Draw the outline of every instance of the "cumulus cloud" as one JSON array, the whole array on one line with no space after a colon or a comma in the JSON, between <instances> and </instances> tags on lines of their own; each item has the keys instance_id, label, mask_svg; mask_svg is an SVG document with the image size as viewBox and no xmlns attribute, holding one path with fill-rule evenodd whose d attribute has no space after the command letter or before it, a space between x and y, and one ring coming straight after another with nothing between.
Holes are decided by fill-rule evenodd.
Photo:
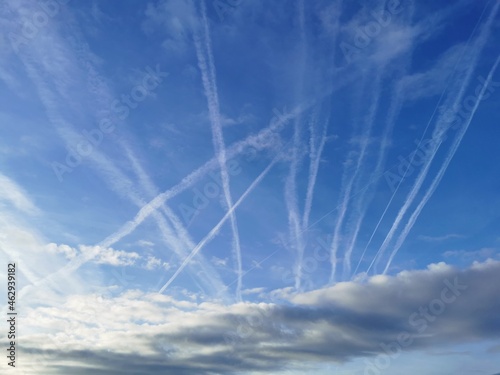
<instances>
[{"instance_id":1,"label":"cumulus cloud","mask_svg":"<svg viewBox=\"0 0 500 375\"><path fill-rule=\"evenodd\" d=\"M340 363L383 354L387 347L408 351L431 348L442 345L500 338L499 294L500 262L489 260L482 263L475 263L466 269L458 269L444 263L434 264L424 270L404 271L394 276L374 276L363 282L342 282L327 288L299 294L282 293L289 298L285 304L272 301L223 305L216 301L197 303L177 300L169 296L138 291L128 291L114 298L103 299L93 295L72 296L62 306L30 308L23 319L25 359L38 365L26 374L36 374L51 366L54 374L70 373L131 374L173 373L178 374L225 374L245 372L278 372L291 363L314 364L326 362Z\"/></svg>"},{"instance_id":2,"label":"cumulus cloud","mask_svg":"<svg viewBox=\"0 0 500 375\"><path fill-rule=\"evenodd\" d=\"M143 267L147 270L153 270L162 268L166 270L167 270L171 267L169 263L165 262L164 262L160 259L153 256L149 256L146 258L146 262Z\"/></svg>"},{"instance_id":3,"label":"cumulus cloud","mask_svg":"<svg viewBox=\"0 0 500 375\"><path fill-rule=\"evenodd\" d=\"M45 246L45 248L50 254L54 254L55 255L60 254L64 255L65 258L70 260L74 258L78 253L78 251L74 248L70 246L63 244L59 245L54 243L50 243Z\"/></svg>"},{"instance_id":4,"label":"cumulus cloud","mask_svg":"<svg viewBox=\"0 0 500 375\"><path fill-rule=\"evenodd\" d=\"M121 250L116 250L110 247L80 245L76 248L63 244L58 245L54 243L50 243L44 247L50 254L61 254L70 260L74 258L79 254L80 254L98 264L117 266L130 266L135 264L141 257L137 252L128 252Z\"/></svg>"}]
</instances>

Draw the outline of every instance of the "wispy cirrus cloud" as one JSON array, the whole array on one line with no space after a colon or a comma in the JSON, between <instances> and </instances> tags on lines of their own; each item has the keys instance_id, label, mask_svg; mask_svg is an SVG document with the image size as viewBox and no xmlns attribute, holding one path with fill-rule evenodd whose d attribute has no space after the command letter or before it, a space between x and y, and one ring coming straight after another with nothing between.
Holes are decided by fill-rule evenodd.
<instances>
[{"instance_id":1,"label":"wispy cirrus cloud","mask_svg":"<svg viewBox=\"0 0 500 375\"><path fill-rule=\"evenodd\" d=\"M3 192L0 196L1 201L9 203L17 209L27 214L35 215L41 212L36 206L25 190L14 181L10 178L0 173L0 190Z\"/></svg>"},{"instance_id":2,"label":"wispy cirrus cloud","mask_svg":"<svg viewBox=\"0 0 500 375\"><path fill-rule=\"evenodd\" d=\"M420 240L427 242L439 242L456 239L462 239L466 236L458 234L452 233L450 234L443 235L441 236L437 236L419 235L417 238Z\"/></svg>"}]
</instances>

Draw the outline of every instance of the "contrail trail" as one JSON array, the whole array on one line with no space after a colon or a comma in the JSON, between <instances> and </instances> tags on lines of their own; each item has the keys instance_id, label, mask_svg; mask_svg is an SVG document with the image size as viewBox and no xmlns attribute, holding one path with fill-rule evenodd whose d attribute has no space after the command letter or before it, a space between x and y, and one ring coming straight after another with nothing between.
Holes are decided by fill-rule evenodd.
<instances>
[{"instance_id":1,"label":"contrail trail","mask_svg":"<svg viewBox=\"0 0 500 375\"><path fill-rule=\"evenodd\" d=\"M307 190L302 221L302 226L303 230L309 226L310 211L311 212L315 186L322 154L326 142L329 119L329 116L324 120L322 132L318 147L316 147L315 129L318 113L318 109L314 109L311 119L309 123L310 139L309 143L310 151L309 156L310 160Z\"/></svg>"},{"instance_id":2,"label":"contrail trail","mask_svg":"<svg viewBox=\"0 0 500 375\"><path fill-rule=\"evenodd\" d=\"M370 269L373 264L377 265L387 248L400 224L403 217L406 213L416 197L426 177L431 164L442 142L447 125L446 121L439 121L433 133L432 139L434 140L432 150L426 157L425 164L418 176L416 181L409 194L403 206L400 210L390 230L368 269ZM477 63L478 57L485 44L488 37L490 28L498 9L500 3L497 2L485 25L477 39L476 44L471 54L471 60L466 74L458 93L455 98L452 108L456 110L463 97L465 91L468 86Z\"/></svg>"},{"instance_id":3,"label":"contrail trail","mask_svg":"<svg viewBox=\"0 0 500 375\"><path fill-rule=\"evenodd\" d=\"M376 73L376 77L374 80L374 85L376 89L376 92L371 103L367 117L365 128L362 135L362 140L361 149L358 158L356 168L349 183L349 188L348 195L346 191L344 198L345 206L350 199L350 192L354 184L360 177L363 162L366 156L367 151L373 127L380 102L381 92L382 68ZM362 215L360 214L353 233L351 233L351 238L344 255L343 270L344 278L348 277L351 271L351 257L354 246L354 243L361 225ZM365 197L363 192L358 198L358 203Z\"/></svg>"},{"instance_id":4,"label":"contrail trail","mask_svg":"<svg viewBox=\"0 0 500 375\"><path fill-rule=\"evenodd\" d=\"M158 209L162 207L166 201L192 186L209 172L217 168L217 160L213 158L181 180L178 184L166 191L160 194L141 208L133 219L124 224L121 228L98 243L94 246L109 247L131 232ZM254 147L261 150L267 142L265 140L283 128L287 122L313 105L313 101L296 107L293 111L286 113L275 121L271 122L270 126L261 130L255 135L248 136L247 138L234 144L228 150L228 157L231 158L235 157L248 147ZM89 260L80 254L56 272L41 279L37 283L45 283L56 282L55 278L61 275L66 275L75 271Z\"/></svg>"},{"instance_id":5,"label":"contrail trail","mask_svg":"<svg viewBox=\"0 0 500 375\"><path fill-rule=\"evenodd\" d=\"M445 173L465 134L474 116L494 73L496 70L500 61L500 54L490 71L472 110L465 125L461 128L459 133L455 138L454 142L447 156L436 177L429 188L424 197L417 207L404 228L397 241L383 272L383 274L386 274L394 257L404 242L407 236L411 230L421 211L436 189Z\"/></svg>"},{"instance_id":6,"label":"contrail trail","mask_svg":"<svg viewBox=\"0 0 500 375\"><path fill-rule=\"evenodd\" d=\"M290 236L293 240L293 246L296 252L295 271L294 270L295 280L295 288L300 290L302 275L302 266L305 247L303 235L301 229L300 209L298 203L297 180L297 175L299 171L299 166L302 160L301 143L301 132L302 128L301 123L302 121L301 116L297 116L294 121L294 125L293 142L289 172L285 184L285 188L284 197L288 213L288 221ZM297 98L303 90L307 48L306 44L305 23L304 2L299 0L297 2L300 37L299 41L300 51L298 61L298 72L296 81L295 94Z\"/></svg>"},{"instance_id":7,"label":"contrail trail","mask_svg":"<svg viewBox=\"0 0 500 375\"><path fill-rule=\"evenodd\" d=\"M163 239L168 246L173 248L175 252L181 259L187 257L187 249L193 248L195 244L192 240L189 234L178 217L167 205L162 205L161 211L153 212L153 217L156 221ZM220 277L220 276L206 260L202 258L197 263L199 270L192 270L204 285L210 287L211 292L220 293L220 291L225 289L225 286ZM129 160L140 184L149 196L154 196L158 194L158 190L140 163L126 143L121 142L121 146L125 149L125 154ZM170 226L160 212L164 214L171 224ZM172 224L174 231L171 229ZM200 286L200 289L205 289Z\"/></svg>"},{"instance_id":8,"label":"contrail trail","mask_svg":"<svg viewBox=\"0 0 500 375\"><path fill-rule=\"evenodd\" d=\"M202 78L205 94L207 98L215 153L217 157L219 164L225 200L228 209L233 206L233 203L230 190L230 180L227 168L226 150L223 136L220 111L219 99L217 89L215 67L206 12L205 2L202 0L201 5L206 53L208 58L208 65L203 53L202 48L196 36L195 39L195 44L199 67L202 74ZM233 210L231 214L230 219L233 236L233 252L236 259L236 272L238 276L238 281L236 289L237 300L241 300L242 274L242 266L241 251L239 233L236 217Z\"/></svg>"},{"instance_id":9,"label":"contrail trail","mask_svg":"<svg viewBox=\"0 0 500 375\"><path fill-rule=\"evenodd\" d=\"M369 119L363 132L360 148L356 161L354 172L348 178L348 173L345 169L342 179L342 182L340 210L336 222L333 233L333 237L330 249L331 257L331 263L332 269L330 277L330 284L335 280L337 262L337 253L339 249L340 243L341 232L352 192L352 189L361 169L361 166L365 158L374 121L371 120L375 114L378 107L380 96L380 84L381 76L379 72L375 81L376 86L378 89L371 106L370 105ZM350 270L350 260L344 259L344 265L348 264Z\"/></svg>"},{"instance_id":10,"label":"contrail trail","mask_svg":"<svg viewBox=\"0 0 500 375\"><path fill-rule=\"evenodd\" d=\"M75 67L68 64L60 65L58 70L39 72L39 68L33 65L34 57L39 53L38 49L30 51L29 59L24 54L20 56L31 78L35 84L51 121L65 142L71 145L78 135L69 122L64 121L63 117L59 114L57 94L62 95L71 89L60 83L55 90L45 78L46 76L55 81L58 75L73 74L75 69L79 69L76 73L89 73L97 84L90 89L95 96L100 99L99 102L106 103L112 102L108 87L96 71L87 55L87 50L79 45L85 42L76 39L73 43L79 52L77 58L79 62ZM94 150L88 157L88 161L102 176L109 188L123 198L140 207L146 204L145 200L141 197L134 185L126 175L120 170L99 150ZM182 249L174 235L168 230L168 225L161 215L154 215L164 240L179 253ZM65 56L57 61L72 61L76 59L71 49L72 45L66 45L61 42L59 48L48 55ZM57 275L64 271L75 269L93 258L80 256L63 268ZM220 290L220 285L212 282L212 290ZM56 41L58 36L53 36Z\"/></svg>"},{"instance_id":11,"label":"contrail trail","mask_svg":"<svg viewBox=\"0 0 500 375\"><path fill-rule=\"evenodd\" d=\"M385 128L376 168L373 174L374 176L378 176L384 164L385 152L389 145L388 140L394 126L397 115L400 111L404 100L404 92L402 92L400 87L397 87L396 92L390 96L393 98L389 112L386 128ZM370 245L394 198L398 191L402 181L406 176L407 172L406 170L404 176L397 186L369 238L369 239L363 250L353 275L355 276L365 256L367 250ZM432 25L436 25L443 22L443 21L458 5L454 5L434 14L432 19L430 20ZM449 84L446 87L443 91L434 111L428 123L420 141L421 144L428 128L435 114L436 113ZM469 44L472 37L482 18L482 14L475 26L475 27L468 40L467 45ZM456 71L460 58L458 58L451 75ZM367 272L372 267L370 266ZM483 13L486 9L486 6ZM464 51L463 49L462 56Z\"/></svg>"},{"instance_id":12,"label":"contrail trail","mask_svg":"<svg viewBox=\"0 0 500 375\"><path fill-rule=\"evenodd\" d=\"M134 218L123 225L120 229L103 240L101 244L109 246L130 233L155 211L159 208L168 200L179 194L187 189L203 178L207 173L217 168L218 164L217 158L212 158L203 165L186 176L176 185L157 196L141 208ZM282 118L275 121L268 127L260 131L255 135L250 136L243 140L235 143L227 149L227 159L232 158L240 154L246 147L254 147L258 149L264 148L265 140L279 130L291 119L304 110L302 106L298 106L295 110L290 113L284 115Z\"/></svg>"},{"instance_id":13,"label":"contrail trail","mask_svg":"<svg viewBox=\"0 0 500 375\"><path fill-rule=\"evenodd\" d=\"M215 237L220 229L231 215L233 211L237 209L238 207L251 192L261 181L279 159L281 156L280 152L252 183L242 195L235 203L226 213L215 227L200 241L181 265L177 270L167 282L159 291L159 293L163 293L163 292L176 278L197 253L210 241Z\"/></svg>"},{"instance_id":14,"label":"contrail trail","mask_svg":"<svg viewBox=\"0 0 500 375\"><path fill-rule=\"evenodd\" d=\"M175 186L157 196L152 200L141 208L134 218L126 223L117 231L110 235L101 242L103 245L115 243L125 236L129 234L166 201L179 194L196 183L208 173L217 168L217 158L212 158L203 165L195 170L185 177ZM237 142L227 149L227 159L235 157L248 147L252 147L259 149L266 147L266 139L283 129L286 124L291 120L314 105L316 100L309 100L299 105L292 111L283 115L275 121L271 121L270 125L256 134L249 136L245 139ZM337 87L326 90L316 99L319 100L327 96L340 89L352 81L356 77L351 76L338 83Z\"/></svg>"},{"instance_id":15,"label":"contrail trail","mask_svg":"<svg viewBox=\"0 0 500 375\"><path fill-rule=\"evenodd\" d=\"M108 247L115 243L125 236L132 232L156 210L162 206L166 201L186 190L197 182L209 172L217 168L217 159L213 158L198 168L185 177L176 185L157 196L141 208L132 220L128 221L116 231L95 245L98 246ZM336 83L336 85L332 86L325 90L315 99L309 100L296 107L291 112L286 113L275 121L271 121L270 125L254 135L249 136L245 139L237 142L227 149L227 157L232 158L238 155L247 147L253 147L259 150L265 147L265 140L270 136L282 130L288 122L304 111L315 105L316 101L328 96L344 87L357 78L356 74L345 72ZM53 274L49 275L38 281L38 283L42 283L53 282L53 279L62 274L68 274L75 271L89 260L82 256L78 256ZM79 135L75 132L69 130L64 133L77 141ZM57 117L52 119L55 123L65 122ZM30 77L34 78L29 66L25 63L26 69L30 72ZM41 95L45 92L40 87ZM56 116L52 114L49 110L49 115Z\"/></svg>"},{"instance_id":16,"label":"contrail trail","mask_svg":"<svg viewBox=\"0 0 500 375\"><path fill-rule=\"evenodd\" d=\"M397 116L402 106L403 98L403 93L397 90L395 95L397 99L394 101L389 110L388 121L388 126L389 130L384 135L382 140L381 149L378 160L377 167L374 169L378 172L381 170L383 163L385 152L388 146L388 133L391 132ZM380 225L398 190L402 180L406 177L406 170L405 174L393 193L390 199L376 225L367 243L364 248L355 270L354 269L353 275L357 275L356 274L363 260L367 250L373 239ZM431 121L435 114L433 114L427 126L429 126ZM366 272L368 272L371 267L371 264L370 266ZM436 112L438 108L436 105L435 112Z\"/></svg>"},{"instance_id":17,"label":"contrail trail","mask_svg":"<svg viewBox=\"0 0 500 375\"><path fill-rule=\"evenodd\" d=\"M89 260L80 258L74 262L71 262L68 268L65 268L65 270L74 269L78 268L78 266ZM108 237L98 245L103 246L107 244L112 245L110 244L115 243L110 240L118 241L120 238L116 237ZM145 220L150 215L154 215L154 210L148 213L143 211L139 212L138 216L141 220ZM70 130L63 129L60 133L65 133L71 135L72 137L76 137L78 135ZM158 209L162 205L161 200L164 196L163 196L158 200L152 202L158 204ZM130 227L132 231L136 227L141 223L133 223L137 224L135 227L133 226ZM127 189L123 186L121 186L120 189ZM44 61L44 64L47 64L48 61ZM43 91L43 87L38 90ZM60 92L61 95L64 92ZM213 168L216 168L214 164ZM96 154L96 158L97 156L99 154ZM136 193L134 190L134 194Z\"/></svg>"},{"instance_id":18,"label":"contrail trail","mask_svg":"<svg viewBox=\"0 0 500 375\"><path fill-rule=\"evenodd\" d=\"M390 104L385 127L381 138L381 142L378 154L377 161L371 180L376 179L383 175L383 169L387 150L390 144L390 138L398 115L402 107L404 100L404 94L397 84L391 96L392 99ZM396 193L394 193L386 207L383 213L363 250L353 274L355 276L365 256L366 252L386 213ZM359 217L355 227L356 236L352 240L352 244L348 245L353 247L357 237L357 233L359 232L362 220L366 212L367 208L365 207ZM367 190L364 190L360 199L364 198Z\"/></svg>"},{"instance_id":19,"label":"contrail trail","mask_svg":"<svg viewBox=\"0 0 500 375\"><path fill-rule=\"evenodd\" d=\"M397 87L395 92L391 97L396 98L390 106L386 130L383 133L381 149L375 170L377 173L375 174L377 177L382 169L385 152L388 146L388 137L394 125L397 115L400 111L404 100L404 93L399 86ZM353 273L355 276L373 239L390 206L407 174L409 167L403 175L400 181L396 187L390 198L369 239L363 250L362 254ZM426 132L439 108L439 106L448 88L449 83L442 92L440 97L419 141L419 146L423 142ZM369 272L375 260L375 257L371 263L366 272ZM460 60L459 58L455 65L454 73Z\"/></svg>"},{"instance_id":20,"label":"contrail trail","mask_svg":"<svg viewBox=\"0 0 500 375\"><path fill-rule=\"evenodd\" d=\"M302 263L304 248L303 237L301 231L300 217L297 199L297 192L296 181L300 156L299 157L300 139L300 118L295 120L292 153L292 161L291 159L289 174L286 181L285 188L285 199L288 211L288 220L291 234L296 242L294 244L297 251L297 257L295 269L295 288L299 290L301 282Z\"/></svg>"}]
</instances>

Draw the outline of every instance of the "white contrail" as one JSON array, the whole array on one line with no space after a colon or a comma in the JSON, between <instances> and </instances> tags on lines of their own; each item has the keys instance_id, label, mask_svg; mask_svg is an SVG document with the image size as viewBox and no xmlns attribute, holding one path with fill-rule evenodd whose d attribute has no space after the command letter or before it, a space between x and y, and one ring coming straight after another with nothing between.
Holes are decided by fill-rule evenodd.
<instances>
[{"instance_id":1,"label":"white contrail","mask_svg":"<svg viewBox=\"0 0 500 375\"><path fill-rule=\"evenodd\" d=\"M141 185L150 196L156 196L158 193L158 189L147 174L141 164L126 145L123 145L126 154L129 159ZM165 204L160 207L161 210L172 224L180 239L188 248L192 248L195 245L189 233L178 216L176 215L168 205Z\"/></svg>"},{"instance_id":2,"label":"white contrail","mask_svg":"<svg viewBox=\"0 0 500 375\"><path fill-rule=\"evenodd\" d=\"M388 119L386 128L382 137L382 142L376 168L373 175L376 179L380 175L384 164L385 154L389 144L389 137L392 131L397 115L401 109L404 98L404 92L402 92L400 87L397 87L396 93L392 95L392 98L396 98L391 104L389 111ZM353 275L355 276L363 260L367 250L371 243L378 229L394 199L400 187L402 182L405 178L408 171L407 169L392 195L376 225L367 243L364 248ZM446 17L454 11L457 5L455 5L435 14L431 20L431 24L436 25L443 22ZM442 92L434 111L429 120L421 138L419 145L420 145L424 138L427 130L431 123L447 90L449 83ZM469 44L473 34L479 25L487 6L486 5L481 16L478 20L472 33L468 40L467 45ZM452 77L455 72L461 59L461 56L455 64L454 68L451 75ZM366 273L370 270L375 260L374 258Z\"/></svg>"},{"instance_id":3,"label":"white contrail","mask_svg":"<svg viewBox=\"0 0 500 375\"><path fill-rule=\"evenodd\" d=\"M438 173L425 195L411 216L408 222L399 236L385 268L382 274L386 274L396 254L404 242L407 236L411 230L421 211L436 189L445 173L447 168L450 163L460 144L474 116L494 73L496 70L500 61L500 56L499 56L490 71L486 80L480 92L473 108L466 122L462 127L457 135L451 148L447 155L445 160Z\"/></svg>"},{"instance_id":4,"label":"white contrail","mask_svg":"<svg viewBox=\"0 0 500 375\"><path fill-rule=\"evenodd\" d=\"M148 203L141 208L134 218L123 225L119 230L105 238L101 243L109 246L129 234L156 210L162 206L166 201L174 197L192 186L203 178L208 173L214 170L218 167L218 162L217 158L212 158L200 167L193 171L182 179L179 183L166 191L158 195ZM270 126L259 131L256 135L252 135L243 140L237 142L227 149L227 158L229 159L237 156L246 148L253 147L259 150L267 147L267 139L277 132L281 130L287 122L308 108L311 105L300 105L291 112L284 114L281 118L271 122Z\"/></svg>"},{"instance_id":5,"label":"white contrail","mask_svg":"<svg viewBox=\"0 0 500 375\"><path fill-rule=\"evenodd\" d=\"M375 81L377 92L371 105L365 128L362 133L361 138L362 136L360 147L356 161L355 168L352 174L349 177L345 169L342 179L341 198L340 208L334 228L332 242L330 247L331 261L332 268L330 278L330 283L334 282L335 280L337 261L337 254L340 246L341 238L341 232L349 203L351 199L352 191L355 181L356 181L361 170L361 167L366 156L374 121L374 117L378 108L380 97L380 85L381 75L379 72ZM350 260L345 259L350 254L344 254L344 266L348 266L350 271Z\"/></svg>"},{"instance_id":6,"label":"white contrail","mask_svg":"<svg viewBox=\"0 0 500 375\"><path fill-rule=\"evenodd\" d=\"M313 113L309 123L309 130L310 134L309 147L310 151L309 156L310 161L309 166L309 172L307 189L302 220L302 229L306 231L309 225L310 211L311 212L315 186L322 154L326 142L329 119L328 115L324 122L321 137L319 141L319 144L316 148L316 142L315 129L318 113L317 107L313 112Z\"/></svg>"},{"instance_id":7,"label":"white contrail","mask_svg":"<svg viewBox=\"0 0 500 375\"><path fill-rule=\"evenodd\" d=\"M377 181L382 174L387 151L397 116L401 108L404 98L397 89L395 95L392 96L386 123L381 137L381 141L378 153L377 161L369 180L369 185ZM357 218L351 238L347 247L346 253L350 254L347 258L349 262L346 268L350 271L351 267L350 263L353 250L364 218L368 207L368 203L371 198L367 198L369 188L363 190L357 201L357 206L356 210ZM378 228L379 223L374 230L367 244L364 249L353 274L355 275L363 259L371 241ZM411 53L406 54L406 66L403 62L398 69L399 71L405 71L411 62ZM411 20L415 10L413 3L406 15L407 19ZM375 191L371 190L369 197L373 197ZM385 68L385 65L379 69ZM399 75L404 75L400 72ZM412 51L413 49L408 49Z\"/></svg>"},{"instance_id":8,"label":"white contrail","mask_svg":"<svg viewBox=\"0 0 500 375\"><path fill-rule=\"evenodd\" d=\"M391 104L389 111L387 125L384 131L382 138L380 150L374 175L377 180L381 173L382 167L384 164L385 154L389 144L389 137L392 132L398 113L401 109L404 98L403 92L398 87L393 95L396 99ZM399 188L399 185L398 185L385 208L374 229L367 243L364 248L353 274L355 276L363 260L367 250L371 243L381 223ZM435 115L433 114L426 128L429 126L430 122ZM436 105L435 112L437 111L438 106ZM403 179L407 176L403 176Z\"/></svg>"},{"instance_id":9,"label":"white contrail","mask_svg":"<svg viewBox=\"0 0 500 375\"><path fill-rule=\"evenodd\" d=\"M158 226L163 239L169 247L173 248L175 252L181 259L187 257L187 249L193 248L195 244L179 218L165 203L160 210L172 224L170 225L159 211L155 212L152 215ZM217 294L226 289L219 275L206 260L200 257L198 264L198 270L193 268L193 272L200 280L204 286L209 286L212 292ZM125 150L125 154L131 163L132 168L138 179L139 183L149 196L154 196L158 194L158 190L138 160L126 143L120 143ZM173 226L176 235L172 229L171 225ZM203 290L205 288L199 287Z\"/></svg>"},{"instance_id":10,"label":"white contrail","mask_svg":"<svg viewBox=\"0 0 500 375\"><path fill-rule=\"evenodd\" d=\"M289 233L292 245L296 253L296 257L294 269L295 283L295 288L300 290L302 274L302 264L305 247L301 225L300 212L298 201L297 182L297 175L302 157L301 152L301 116L297 116L294 121L294 130L290 166L288 175L285 182L284 193L284 198L288 214L288 219ZM303 88L306 53L306 46L305 23L304 4L302 0L297 0L298 15L298 19L300 34L299 44L301 48L298 59L299 73L297 74L295 94L298 97Z\"/></svg>"},{"instance_id":11,"label":"white contrail","mask_svg":"<svg viewBox=\"0 0 500 375\"><path fill-rule=\"evenodd\" d=\"M203 23L205 48L207 53L208 63L205 58L198 38L195 35L195 44L198 61L198 65L202 74L202 78L205 94L207 98L214 148L219 163L221 178L225 201L228 211L233 205L230 189L230 180L227 168L226 150L223 135L219 101L217 89L216 76L215 67L205 6L205 2L201 1L201 8ZM241 300L242 274L242 266L241 251L239 233L236 217L233 210L231 212L230 219L233 236L233 251L236 261L236 272L238 276L238 281L236 289L237 300Z\"/></svg>"},{"instance_id":12,"label":"white contrail","mask_svg":"<svg viewBox=\"0 0 500 375\"><path fill-rule=\"evenodd\" d=\"M195 170L185 177L176 185L164 192L160 194L141 208L132 220L128 221L116 231L98 243L97 246L109 247L127 235L131 233L145 220L164 204L168 200L192 186L201 179L208 173L217 168L217 159L213 158ZM245 148L252 147L258 150L265 148L267 144L267 139L283 129L288 122L314 105L317 99L309 100L299 105L290 112L284 114L274 121L272 120L269 126L263 129L256 134L249 136L243 140L237 142L227 150L227 158L233 158L240 154ZM70 273L75 271L89 260L79 255L54 274L46 277L39 282L44 282L54 278L58 275L64 272ZM356 75L347 73L342 76L342 80L336 83L335 87L331 87L320 94L317 100L320 100L339 90L356 79ZM70 131L67 132L77 140L78 134Z\"/></svg>"},{"instance_id":13,"label":"white contrail","mask_svg":"<svg viewBox=\"0 0 500 375\"><path fill-rule=\"evenodd\" d=\"M371 136L374 123L379 106L381 94L382 67L377 73L374 80L375 94L372 101L367 115L365 128L362 135L362 141L357 163L356 168L349 183L350 188L349 193L344 196L342 206L346 205L351 198L350 191L355 182L361 178L361 171L363 162L365 159ZM351 257L355 241L359 231L363 217L362 213L358 211L358 217L354 232L352 232L344 255L343 270L344 279L349 276L351 269ZM358 207L359 207L365 195L366 190L357 197Z\"/></svg>"},{"instance_id":14,"label":"white contrail","mask_svg":"<svg viewBox=\"0 0 500 375\"><path fill-rule=\"evenodd\" d=\"M354 182L352 178L346 182L347 176L345 173L342 179L342 189L341 187L342 200L338 207L339 207L339 212L337 216L333 233L332 240L330 247L330 252L331 272L329 282L331 283L335 281L336 272L338 259L337 254L339 249L340 241L340 234L343 223L347 210L348 203L350 199L353 182ZM358 166L360 160L358 158Z\"/></svg>"},{"instance_id":15,"label":"white contrail","mask_svg":"<svg viewBox=\"0 0 500 375\"><path fill-rule=\"evenodd\" d=\"M384 164L385 152L389 144L389 136L394 126L397 116L401 109L405 95L400 86L398 86L392 98L396 98L391 104L389 111L388 119L386 128L382 137L382 142L376 168L374 175L377 179L381 174L382 168ZM400 181L393 192L385 208L372 232L368 241L364 248L353 275L355 276L363 260L367 250L371 243L378 229L394 199L402 183L405 180L409 167L403 175ZM443 91L427 124L422 135L418 147L422 143L429 127L437 112L448 87L448 84ZM376 254L366 272L367 274L369 272L375 261ZM459 58L456 63L452 75L455 71L460 60Z\"/></svg>"},{"instance_id":16,"label":"white contrail","mask_svg":"<svg viewBox=\"0 0 500 375\"><path fill-rule=\"evenodd\" d=\"M74 75L82 73L78 70L75 74L75 69L80 69L91 73L93 81L98 83L90 89L102 103L112 102L108 87L94 69L85 49L77 47L79 51L78 61L82 62L71 66L63 63L57 66L60 68L40 72L38 67L32 62L41 60L33 58L41 53L38 48L28 50L31 54L26 57L23 53L20 56L30 76L35 84L50 119L65 142L71 145L75 139L79 141L77 133L69 123L65 122L58 109L60 102L57 98L57 92L60 96L70 90L64 85L58 83L57 90L51 87L51 82L46 82L45 77L52 77L53 81L58 82L57 75ZM103 177L106 184L121 197L140 207L147 203L140 195L128 177L111 162L104 155L100 150L95 149L88 157L89 161ZM154 215L164 239L168 245L176 250L181 259L186 255L182 253L183 247L172 232L161 215ZM52 49L50 55L65 56L54 60L63 62L75 60L70 47L63 44L61 39L62 48ZM87 257L79 257L61 271L75 269L91 259ZM219 291L221 283L212 283L212 289ZM55 40L54 44L58 45L57 35L52 35ZM41 64L46 68L52 65ZM83 42L76 40L75 44ZM46 54L46 48L43 53Z\"/></svg>"},{"instance_id":17,"label":"white contrail","mask_svg":"<svg viewBox=\"0 0 500 375\"><path fill-rule=\"evenodd\" d=\"M125 236L131 233L136 228L157 209L168 200L184 191L193 185L211 171L217 168L217 159L213 158L195 170L185 177L175 186L157 196L152 200L141 208L134 218L126 223L114 233L110 235L101 242L103 245L115 243ZM283 129L286 124L291 120L314 105L316 100L309 100L294 108L291 112L286 113L270 123L268 127L263 129L256 134L249 136L243 140L237 142L227 149L227 153L226 157L229 159L237 156L246 148L253 147L259 150L268 146L267 140L275 134ZM345 86L356 78L349 76L343 81L339 82L335 88L331 88L325 91L316 99L320 100Z\"/></svg>"},{"instance_id":18,"label":"white contrail","mask_svg":"<svg viewBox=\"0 0 500 375\"><path fill-rule=\"evenodd\" d=\"M88 158L95 163L99 172L104 174L104 181L117 193L137 206L140 207L147 203L134 186L133 182L107 158L98 150L95 150ZM182 259L186 256L187 250L193 245L193 241L189 242L186 237L180 238L179 233L176 234L169 223L168 223L160 212L155 211L152 215L160 231L162 239L169 248L173 249L177 256ZM192 270L200 279L203 284L210 287L211 292L219 293L223 288L223 284L220 277L204 259L200 259L198 265L201 270L197 272L194 266ZM145 191L154 189L151 182L140 165L136 158L125 143L121 142L122 147L126 148L126 153L132 163L132 166L139 178L139 183L143 186ZM172 222L178 218L166 206L162 206L162 210ZM151 190L148 194L155 195ZM94 79L98 79L97 75Z\"/></svg>"},{"instance_id":19,"label":"white contrail","mask_svg":"<svg viewBox=\"0 0 500 375\"><path fill-rule=\"evenodd\" d=\"M443 140L444 134L447 129L448 123L446 119L438 122L432 137L433 143L431 151L426 155L425 164L421 170L404 204L400 210L392 226L378 251L369 267L369 270L373 264L377 265L392 239L400 224L403 217L406 213L416 197L426 177L432 162ZM490 28L498 9L500 2L497 2L488 19L477 40L474 48L470 55L470 62L465 77L452 106L455 111L461 102L466 89L470 82L472 75L477 64L478 57L486 42L489 35Z\"/></svg>"},{"instance_id":20,"label":"white contrail","mask_svg":"<svg viewBox=\"0 0 500 375\"><path fill-rule=\"evenodd\" d=\"M177 270L172 276L159 291L161 294L172 283L188 264L197 253L210 241L216 236L220 229L231 215L233 211L237 209L238 207L251 192L260 182L271 169L281 156L280 152L252 183L235 203L226 213L222 218L212 229L196 246L189 255L183 262Z\"/></svg>"},{"instance_id":21,"label":"white contrail","mask_svg":"<svg viewBox=\"0 0 500 375\"><path fill-rule=\"evenodd\" d=\"M301 282L302 264L304 250L304 246L300 220L300 215L298 206L296 180L297 179L298 165L300 161L300 118L295 120L292 153L289 172L285 185L285 200L288 211L288 220L291 234L294 239L294 243L297 252L297 256L295 270L295 288L299 290Z\"/></svg>"}]
</instances>

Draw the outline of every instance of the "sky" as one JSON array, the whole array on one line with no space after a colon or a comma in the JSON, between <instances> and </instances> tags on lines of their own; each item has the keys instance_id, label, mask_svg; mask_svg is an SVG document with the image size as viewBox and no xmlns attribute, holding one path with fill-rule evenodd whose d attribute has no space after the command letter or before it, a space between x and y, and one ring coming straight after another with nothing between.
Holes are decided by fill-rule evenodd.
<instances>
[{"instance_id":1,"label":"sky","mask_svg":"<svg viewBox=\"0 0 500 375\"><path fill-rule=\"evenodd\" d=\"M137 1L15 0L0 3L0 258L1 301L8 301L9 264L15 264L15 360L2 355L1 373L47 375L70 374L242 374L442 375L453 374L494 375L500 373L500 171L498 141L500 137L500 1L306 0L179 0ZM11 352L9 304L2 303L1 344L4 354Z\"/></svg>"}]
</instances>

